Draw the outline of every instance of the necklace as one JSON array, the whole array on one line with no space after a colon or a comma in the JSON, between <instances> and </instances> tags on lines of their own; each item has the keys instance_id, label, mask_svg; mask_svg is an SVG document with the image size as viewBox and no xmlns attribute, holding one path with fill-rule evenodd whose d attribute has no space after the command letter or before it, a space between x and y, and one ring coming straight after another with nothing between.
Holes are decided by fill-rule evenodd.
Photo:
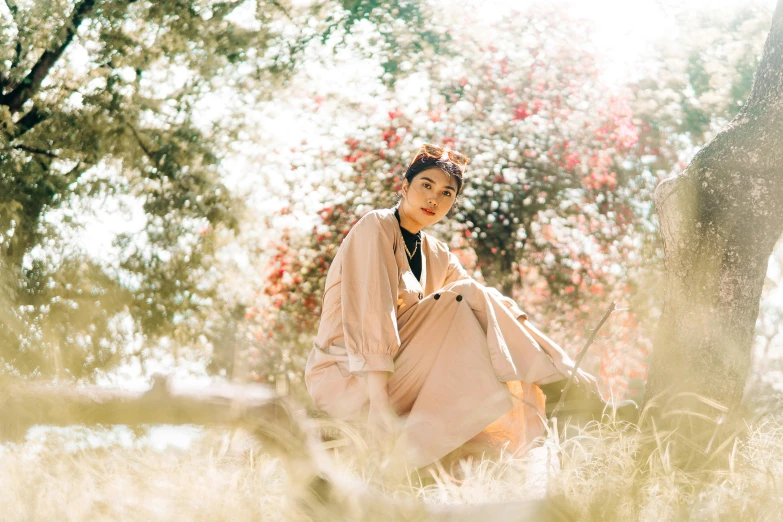
<instances>
[{"instance_id":1,"label":"necklace","mask_svg":"<svg viewBox=\"0 0 783 522\"><path fill-rule=\"evenodd\" d=\"M403 245L404 247L409 260L414 256L417 250L419 243L418 239L414 247L413 253L410 252L404 240L403 241Z\"/></svg>"},{"instance_id":2,"label":"necklace","mask_svg":"<svg viewBox=\"0 0 783 522\"><path fill-rule=\"evenodd\" d=\"M407 246L404 236L405 234L403 233L403 245L409 260L412 259L416 252L419 245L420 239L417 233L417 238L412 254ZM400 228L401 232L408 232L409 234L411 233L402 228L401 222L399 214L399 208L395 208L395 216L400 224Z\"/></svg>"}]
</instances>

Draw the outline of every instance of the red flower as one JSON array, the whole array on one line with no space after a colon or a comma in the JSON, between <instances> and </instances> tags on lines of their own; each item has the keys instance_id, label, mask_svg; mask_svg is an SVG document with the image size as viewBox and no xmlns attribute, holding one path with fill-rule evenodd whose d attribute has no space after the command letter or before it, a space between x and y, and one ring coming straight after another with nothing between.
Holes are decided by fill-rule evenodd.
<instances>
[{"instance_id":1,"label":"red flower","mask_svg":"<svg viewBox=\"0 0 783 522\"><path fill-rule=\"evenodd\" d=\"M516 106L514 110L514 115L513 119L517 120L521 120L525 119L532 114L528 109L526 102L522 102Z\"/></svg>"},{"instance_id":2,"label":"red flower","mask_svg":"<svg viewBox=\"0 0 783 522\"><path fill-rule=\"evenodd\" d=\"M344 160L350 163L354 163L358 161L359 157L360 158L364 155L364 151L358 150L355 154L346 156L345 155Z\"/></svg>"},{"instance_id":3,"label":"red flower","mask_svg":"<svg viewBox=\"0 0 783 522\"><path fill-rule=\"evenodd\" d=\"M574 153L570 153L566 155L565 159L566 161L565 166L568 170L573 168L580 163L580 159L578 154Z\"/></svg>"}]
</instances>

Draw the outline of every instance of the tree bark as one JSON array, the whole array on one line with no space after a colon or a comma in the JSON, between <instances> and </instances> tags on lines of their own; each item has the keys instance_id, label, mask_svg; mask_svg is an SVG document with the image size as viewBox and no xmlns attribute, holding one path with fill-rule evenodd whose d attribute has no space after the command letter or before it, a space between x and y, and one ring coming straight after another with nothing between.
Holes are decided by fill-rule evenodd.
<instances>
[{"instance_id":1,"label":"tree bark","mask_svg":"<svg viewBox=\"0 0 783 522\"><path fill-rule=\"evenodd\" d=\"M770 255L783 230L783 0L779 0L749 98L735 118L698 153L682 173L660 183L654 194L665 250L665 288L663 312L658 327L651 362L645 402L662 408L658 412L705 407L716 413L728 410L708 405L711 400L732 409L740 402L751 362L752 344L760 297Z\"/></svg>"}]
</instances>

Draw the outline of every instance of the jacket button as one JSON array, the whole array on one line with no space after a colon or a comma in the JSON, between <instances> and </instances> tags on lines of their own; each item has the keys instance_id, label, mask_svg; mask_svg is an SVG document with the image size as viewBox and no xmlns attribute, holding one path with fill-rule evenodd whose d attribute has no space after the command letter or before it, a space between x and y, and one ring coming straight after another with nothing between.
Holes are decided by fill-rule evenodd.
<instances>
[{"instance_id":1,"label":"jacket button","mask_svg":"<svg viewBox=\"0 0 783 522\"><path fill-rule=\"evenodd\" d=\"M462 295L457 295L456 300L457 302L462 301L463 297Z\"/></svg>"},{"instance_id":2,"label":"jacket button","mask_svg":"<svg viewBox=\"0 0 783 522\"><path fill-rule=\"evenodd\" d=\"M435 293L434 295L434 299L437 300L440 298L440 294L439 293Z\"/></svg>"},{"instance_id":3,"label":"jacket button","mask_svg":"<svg viewBox=\"0 0 783 522\"><path fill-rule=\"evenodd\" d=\"M419 300L423 299L423 294L421 293L418 294L418 298Z\"/></svg>"}]
</instances>

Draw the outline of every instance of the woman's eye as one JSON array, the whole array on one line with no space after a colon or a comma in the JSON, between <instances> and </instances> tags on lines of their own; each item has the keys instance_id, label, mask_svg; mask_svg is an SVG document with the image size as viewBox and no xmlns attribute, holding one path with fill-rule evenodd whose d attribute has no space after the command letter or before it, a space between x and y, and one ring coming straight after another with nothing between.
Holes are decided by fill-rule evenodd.
<instances>
[{"instance_id":1,"label":"woman's eye","mask_svg":"<svg viewBox=\"0 0 783 522\"><path fill-rule=\"evenodd\" d=\"M431 188L430 184L427 183L423 183L423 187L428 189Z\"/></svg>"},{"instance_id":2,"label":"woman's eye","mask_svg":"<svg viewBox=\"0 0 783 522\"><path fill-rule=\"evenodd\" d=\"M451 197L451 193L449 191L445 191L443 192L444 196L449 197Z\"/></svg>"}]
</instances>

